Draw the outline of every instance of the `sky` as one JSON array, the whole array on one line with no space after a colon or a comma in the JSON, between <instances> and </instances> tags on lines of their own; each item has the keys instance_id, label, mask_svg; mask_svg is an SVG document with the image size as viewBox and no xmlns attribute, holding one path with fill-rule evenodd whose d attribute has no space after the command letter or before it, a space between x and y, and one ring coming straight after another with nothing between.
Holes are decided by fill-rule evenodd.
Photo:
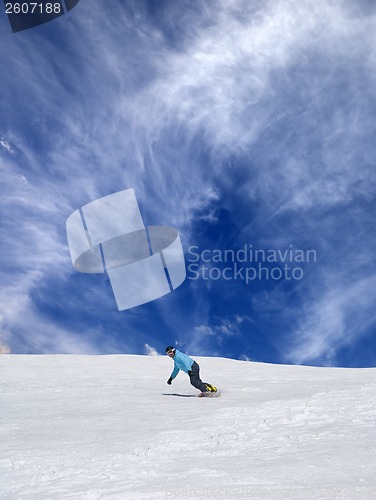
<instances>
[{"instance_id":1,"label":"sky","mask_svg":"<svg viewBox=\"0 0 376 500\"><path fill-rule=\"evenodd\" d=\"M127 1L81 0L72 11L46 24L14 34L4 13L0 17L0 78L1 260L0 349L1 353L52 354L162 353L170 343L191 355L218 356L263 362L325 366L367 367L376 365L375 153L376 113L376 5L371 1L320 0L220 1ZM70 214L93 200L133 187L145 224L175 227L179 232L185 254L187 278L179 288L157 300L125 311L118 311L107 274L76 273L70 258L65 225Z\"/></svg>"}]
</instances>

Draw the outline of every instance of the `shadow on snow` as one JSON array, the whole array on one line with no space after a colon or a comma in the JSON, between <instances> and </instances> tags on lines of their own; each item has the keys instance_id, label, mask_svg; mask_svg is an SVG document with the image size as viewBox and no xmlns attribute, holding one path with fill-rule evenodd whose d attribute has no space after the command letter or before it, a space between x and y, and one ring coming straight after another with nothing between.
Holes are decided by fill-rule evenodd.
<instances>
[{"instance_id":1,"label":"shadow on snow","mask_svg":"<svg viewBox=\"0 0 376 500\"><path fill-rule=\"evenodd\" d=\"M197 397L197 395L187 394L171 393L164 393L161 395L169 396L186 397Z\"/></svg>"}]
</instances>

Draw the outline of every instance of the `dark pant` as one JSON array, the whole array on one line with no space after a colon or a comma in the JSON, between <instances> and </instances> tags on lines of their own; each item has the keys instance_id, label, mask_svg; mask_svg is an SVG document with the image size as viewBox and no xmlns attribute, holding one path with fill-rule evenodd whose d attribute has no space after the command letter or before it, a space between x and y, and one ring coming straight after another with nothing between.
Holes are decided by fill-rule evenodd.
<instances>
[{"instance_id":1,"label":"dark pant","mask_svg":"<svg viewBox=\"0 0 376 500\"><path fill-rule=\"evenodd\" d=\"M206 384L202 382L199 375L199 370L200 370L199 366L195 361L192 365L191 369L188 373L188 374L190 378L190 383L196 388L202 392L206 392L207 390Z\"/></svg>"}]
</instances>

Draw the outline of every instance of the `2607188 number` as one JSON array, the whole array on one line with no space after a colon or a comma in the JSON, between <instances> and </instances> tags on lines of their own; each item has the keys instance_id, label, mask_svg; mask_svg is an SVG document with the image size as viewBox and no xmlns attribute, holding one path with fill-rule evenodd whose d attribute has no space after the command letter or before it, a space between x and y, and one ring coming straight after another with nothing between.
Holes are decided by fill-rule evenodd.
<instances>
[{"instance_id":1,"label":"2607188 number","mask_svg":"<svg viewBox=\"0 0 376 500\"><path fill-rule=\"evenodd\" d=\"M16 3L12 4L10 3L6 3L6 14L31 14L35 13L46 14L61 14L61 3L46 3L46 4L34 2L27 3L25 2L22 3Z\"/></svg>"}]
</instances>

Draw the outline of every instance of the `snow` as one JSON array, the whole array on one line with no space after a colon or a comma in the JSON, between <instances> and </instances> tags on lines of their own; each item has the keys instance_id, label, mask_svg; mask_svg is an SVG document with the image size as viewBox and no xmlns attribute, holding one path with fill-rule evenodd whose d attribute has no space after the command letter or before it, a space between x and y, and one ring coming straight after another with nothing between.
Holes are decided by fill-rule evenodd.
<instances>
[{"instance_id":1,"label":"snow","mask_svg":"<svg viewBox=\"0 0 376 500\"><path fill-rule=\"evenodd\" d=\"M272 365L218 358L195 358L200 365L203 380L222 388L221 398L187 397L199 394L190 384L186 374L181 372L170 387L166 383L172 369L172 361L165 356L24 356L0 355L0 496L2 500L21 500L70 499L75 500L126 499L236 499L285 500L314 499L369 500L376 498L375 451L376 436L375 369L346 369Z\"/></svg>"}]
</instances>

